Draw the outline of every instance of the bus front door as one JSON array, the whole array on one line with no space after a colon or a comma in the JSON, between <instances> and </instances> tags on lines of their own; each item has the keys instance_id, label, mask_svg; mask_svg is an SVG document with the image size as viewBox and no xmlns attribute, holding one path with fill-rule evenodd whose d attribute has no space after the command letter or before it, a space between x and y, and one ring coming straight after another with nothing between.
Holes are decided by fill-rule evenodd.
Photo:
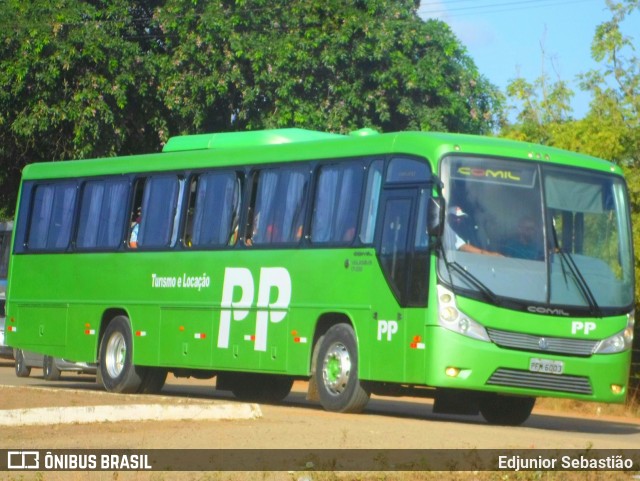
<instances>
[{"instance_id":1,"label":"bus front door","mask_svg":"<svg viewBox=\"0 0 640 481\"><path fill-rule=\"evenodd\" d=\"M426 306L428 283L428 250L425 239L426 233L421 232L419 219L425 217L423 213L429 191L425 188L413 187L386 189L382 198L380 223L377 232L377 251L379 263L385 280L376 284L373 307L374 328L371 334L375 345L369 357L370 377L374 379L392 382L408 382L409 378L416 380L423 379L424 357L420 352L425 330L423 311L420 307Z\"/></svg>"}]
</instances>

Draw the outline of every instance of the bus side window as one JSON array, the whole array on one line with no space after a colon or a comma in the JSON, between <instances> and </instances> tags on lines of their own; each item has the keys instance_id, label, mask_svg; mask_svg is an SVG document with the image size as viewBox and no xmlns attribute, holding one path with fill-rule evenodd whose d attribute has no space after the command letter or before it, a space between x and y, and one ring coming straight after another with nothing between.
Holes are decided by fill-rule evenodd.
<instances>
[{"instance_id":1,"label":"bus side window","mask_svg":"<svg viewBox=\"0 0 640 481\"><path fill-rule=\"evenodd\" d=\"M37 185L35 189L28 231L28 249L35 250L62 251L67 249L70 243L77 195L77 182L58 182L60 183Z\"/></svg>"},{"instance_id":2,"label":"bus side window","mask_svg":"<svg viewBox=\"0 0 640 481\"><path fill-rule=\"evenodd\" d=\"M370 166L367 177L364 205L360 227L360 241L365 244L369 244L373 243L381 189L383 164L383 160L376 160Z\"/></svg>"},{"instance_id":3,"label":"bus side window","mask_svg":"<svg viewBox=\"0 0 640 481\"><path fill-rule=\"evenodd\" d=\"M117 249L120 244L123 226L126 215L126 204L128 196L129 182L125 179L118 178L86 181L82 192L76 245L78 249Z\"/></svg>"},{"instance_id":4,"label":"bus side window","mask_svg":"<svg viewBox=\"0 0 640 481\"><path fill-rule=\"evenodd\" d=\"M176 175L163 175L149 177L136 183L133 208L131 214L132 223L129 240L129 247L148 247L152 248L169 247L174 244L177 238L177 228L180 211L180 203L184 186L184 180ZM142 189L142 198L141 209L138 209L138 198Z\"/></svg>"},{"instance_id":5,"label":"bus side window","mask_svg":"<svg viewBox=\"0 0 640 481\"><path fill-rule=\"evenodd\" d=\"M237 234L241 193L241 181L235 172L207 172L191 179L188 211L183 244L187 247L222 247L228 245L234 245L237 239Z\"/></svg>"},{"instance_id":6,"label":"bus side window","mask_svg":"<svg viewBox=\"0 0 640 481\"><path fill-rule=\"evenodd\" d=\"M364 170L361 161L321 166L315 197L311 231L311 241L315 243L349 243L354 240L361 198Z\"/></svg>"},{"instance_id":7,"label":"bus side window","mask_svg":"<svg viewBox=\"0 0 640 481\"><path fill-rule=\"evenodd\" d=\"M266 169L258 173L257 181L254 187L254 197L251 204L251 225L248 227L246 245L255 245L293 243L298 242L302 236L309 178L309 172L307 167L294 167L283 169Z\"/></svg>"}]
</instances>

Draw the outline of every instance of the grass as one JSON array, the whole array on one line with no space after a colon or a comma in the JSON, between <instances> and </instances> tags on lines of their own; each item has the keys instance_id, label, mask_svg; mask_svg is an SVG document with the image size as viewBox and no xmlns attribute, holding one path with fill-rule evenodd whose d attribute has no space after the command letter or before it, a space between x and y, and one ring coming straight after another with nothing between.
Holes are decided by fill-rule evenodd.
<instances>
[{"instance_id":1,"label":"grass","mask_svg":"<svg viewBox=\"0 0 640 481\"><path fill-rule=\"evenodd\" d=\"M614 481L635 479L633 474L621 472L591 472L581 471L569 472L563 471L553 472L545 471L511 472L425 472L410 471L412 472L236 472L232 473L214 472L192 472L116 473L110 472L76 473L62 472L14 474L10 473L0 473L0 480L15 481L179 481L341 481L502 481Z\"/></svg>"},{"instance_id":2,"label":"grass","mask_svg":"<svg viewBox=\"0 0 640 481\"><path fill-rule=\"evenodd\" d=\"M568 414L588 415L597 416L606 416L627 417L640 418L640 384L634 388L634 390L628 396L626 403L622 404L615 404L588 402L567 399L555 398L538 398L536 404L536 408L545 409L551 411L564 412Z\"/></svg>"}]
</instances>

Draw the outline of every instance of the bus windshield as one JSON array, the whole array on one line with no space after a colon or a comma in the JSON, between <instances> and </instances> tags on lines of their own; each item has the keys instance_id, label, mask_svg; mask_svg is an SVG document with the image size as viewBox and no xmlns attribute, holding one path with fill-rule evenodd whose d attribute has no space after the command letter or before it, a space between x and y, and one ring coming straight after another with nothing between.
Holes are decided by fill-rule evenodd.
<instances>
[{"instance_id":1,"label":"bus windshield","mask_svg":"<svg viewBox=\"0 0 640 481\"><path fill-rule=\"evenodd\" d=\"M626 311L633 302L633 258L626 192L622 178L592 171L554 165L475 157L452 156L444 159L441 172L447 208L447 216L439 265L440 278L459 292L497 304L503 303L536 312L566 314L566 310L581 311L583 315L601 316Z\"/></svg>"}]
</instances>

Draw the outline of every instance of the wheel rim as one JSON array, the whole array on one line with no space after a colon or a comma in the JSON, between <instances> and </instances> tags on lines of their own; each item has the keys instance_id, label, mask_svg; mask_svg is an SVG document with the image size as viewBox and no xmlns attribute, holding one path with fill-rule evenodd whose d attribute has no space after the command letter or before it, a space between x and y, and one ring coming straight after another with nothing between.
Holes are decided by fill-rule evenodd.
<instances>
[{"instance_id":1,"label":"wheel rim","mask_svg":"<svg viewBox=\"0 0 640 481\"><path fill-rule=\"evenodd\" d=\"M107 372L111 378L117 378L122 372L124 368L126 357L126 344L124 336L120 332L115 332L110 338L106 346L105 359L105 366Z\"/></svg>"},{"instance_id":2,"label":"wheel rim","mask_svg":"<svg viewBox=\"0 0 640 481\"><path fill-rule=\"evenodd\" d=\"M324 358L322 372L324 384L331 395L338 396L347 388L351 370L351 361L349 352L345 345L339 342L337 342L331 345Z\"/></svg>"}]
</instances>

